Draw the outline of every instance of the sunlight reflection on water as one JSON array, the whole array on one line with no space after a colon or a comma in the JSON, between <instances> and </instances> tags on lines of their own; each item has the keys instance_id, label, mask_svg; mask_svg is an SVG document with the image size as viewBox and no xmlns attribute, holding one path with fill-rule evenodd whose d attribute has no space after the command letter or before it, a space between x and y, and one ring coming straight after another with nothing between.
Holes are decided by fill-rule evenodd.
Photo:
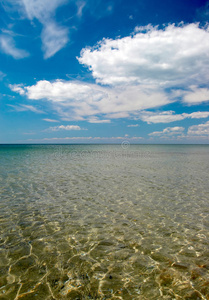
<instances>
[{"instance_id":1,"label":"sunlight reflection on water","mask_svg":"<svg viewBox=\"0 0 209 300\"><path fill-rule=\"evenodd\" d=\"M63 145L34 146L0 146L0 222L1 226L0 251L0 299L208 299L209 291L209 204L209 146L191 146L175 145L171 146L133 145L124 148L119 145Z\"/></svg>"}]
</instances>

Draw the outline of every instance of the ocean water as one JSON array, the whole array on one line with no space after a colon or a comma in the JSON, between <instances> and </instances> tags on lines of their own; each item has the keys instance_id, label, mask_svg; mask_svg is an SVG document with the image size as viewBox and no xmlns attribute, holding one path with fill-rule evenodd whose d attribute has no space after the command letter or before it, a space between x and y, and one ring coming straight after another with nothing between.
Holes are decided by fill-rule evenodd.
<instances>
[{"instance_id":1,"label":"ocean water","mask_svg":"<svg viewBox=\"0 0 209 300\"><path fill-rule=\"evenodd\" d=\"M125 299L129 300L174 299L209 299L209 146L197 145L131 145L125 143L121 145L0 145L0 299L49 299Z\"/></svg>"}]
</instances>

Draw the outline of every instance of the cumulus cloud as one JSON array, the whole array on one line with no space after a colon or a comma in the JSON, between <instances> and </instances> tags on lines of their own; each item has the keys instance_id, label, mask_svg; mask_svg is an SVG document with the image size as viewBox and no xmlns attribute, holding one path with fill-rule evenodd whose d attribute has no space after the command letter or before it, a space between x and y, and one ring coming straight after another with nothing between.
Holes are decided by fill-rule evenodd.
<instances>
[{"instance_id":1,"label":"cumulus cloud","mask_svg":"<svg viewBox=\"0 0 209 300\"><path fill-rule=\"evenodd\" d=\"M191 136L195 135L204 136L209 136L209 121L206 121L208 122L202 124L190 126L188 129L188 133L189 137L191 134Z\"/></svg>"},{"instance_id":2,"label":"cumulus cloud","mask_svg":"<svg viewBox=\"0 0 209 300\"><path fill-rule=\"evenodd\" d=\"M15 59L21 59L29 56L29 53L27 51L20 49L16 48L16 46L13 37L9 36L10 35L6 35L2 34L4 35L0 35L0 49L6 54L11 56Z\"/></svg>"},{"instance_id":3,"label":"cumulus cloud","mask_svg":"<svg viewBox=\"0 0 209 300\"><path fill-rule=\"evenodd\" d=\"M57 112L64 120L81 120L87 118L92 122L98 120L97 116L102 114L106 117L104 120L127 117L131 116L134 112L150 108L158 107L169 103L167 95L161 91L153 89L148 89L138 86L126 86L118 88L103 87L95 84L91 84L75 81L63 81L59 80L52 82L44 80L42 81L38 81L34 86L10 85L11 90L25 96L29 99L34 100L46 100L50 101Z\"/></svg>"},{"instance_id":4,"label":"cumulus cloud","mask_svg":"<svg viewBox=\"0 0 209 300\"><path fill-rule=\"evenodd\" d=\"M177 126L175 127L168 127L164 129L162 130L164 131L156 131L149 134L151 136L169 136L178 135L182 135L183 130L184 132L184 127L181 127Z\"/></svg>"},{"instance_id":5,"label":"cumulus cloud","mask_svg":"<svg viewBox=\"0 0 209 300\"><path fill-rule=\"evenodd\" d=\"M42 24L43 28L41 35L42 42L43 44L42 48L44 52L44 58L46 59L53 56L56 53L66 45L68 41L68 28L61 26L55 21L54 17L57 7L64 5L67 1L65 0L8 0L14 6L15 4L19 12L22 16L32 21L32 20L36 19Z\"/></svg>"},{"instance_id":6,"label":"cumulus cloud","mask_svg":"<svg viewBox=\"0 0 209 300\"><path fill-rule=\"evenodd\" d=\"M9 85L10 89L15 92L25 96L31 100L38 100L49 101L52 105L52 107L64 121L77 120L86 120L91 123L111 123L110 119L127 118L139 119L150 124L153 123L168 123L183 120L187 118L196 119L209 117L209 111L199 111L188 114L188 113L177 114L172 110L160 112L147 111L145 109L156 108L164 105L170 103L168 96L162 91L139 86L127 86L116 88L105 87L94 84L90 84L77 81L65 81L57 80L52 82L44 80L42 80L31 86L15 85Z\"/></svg>"},{"instance_id":7,"label":"cumulus cloud","mask_svg":"<svg viewBox=\"0 0 209 300\"><path fill-rule=\"evenodd\" d=\"M86 65L92 72L94 78L100 83L114 85L127 83L132 84L159 84L165 86L183 85L189 82L200 83L207 83L209 78L208 70L209 64L209 26L201 29L198 24L193 24L188 25L180 24L179 26L169 25L161 30L157 27L148 26L137 28L136 32L131 36L115 39L104 39L92 48L88 47L82 50L78 59L80 63Z\"/></svg>"},{"instance_id":8,"label":"cumulus cloud","mask_svg":"<svg viewBox=\"0 0 209 300\"><path fill-rule=\"evenodd\" d=\"M45 80L41 80L34 85L25 87L21 85L10 85L10 88L14 91L20 94L26 94L29 99L36 100L46 99L53 102L69 102L74 100L77 101L87 100L92 101L97 101L105 96L103 90L99 86L82 83L78 82L68 81L57 80L52 82Z\"/></svg>"},{"instance_id":9,"label":"cumulus cloud","mask_svg":"<svg viewBox=\"0 0 209 300\"><path fill-rule=\"evenodd\" d=\"M79 120L86 120L92 123L106 123L115 118L127 118L140 119L148 123L168 123L189 118L205 118L209 116L207 112L195 112L191 114L177 114L173 111L157 112L145 111L149 109L154 109L177 101L181 98L184 103L191 104L206 102L209 94L208 89L202 87L207 85L209 78L208 68L209 64L209 25L203 28L196 24L185 25L181 23L177 26L173 25L166 26L162 29L150 25L143 27L137 27L130 36L113 40L104 39L94 47L83 49L78 59L80 63L87 66L96 80L97 84L91 84L80 81L66 81L60 80L52 81L42 80L31 86L15 85L10 85L11 90L25 96L29 99L36 100L49 101L52 107L64 121ZM47 13L43 11L44 3L38 9L33 2L25 1L29 19L38 18L40 22L45 19L49 21L44 29L49 31L45 49L45 58L52 56L58 49L63 47L62 40L67 36L58 25L50 32L55 23L50 19L58 6L65 3L63 1L53 0ZM49 46L55 42L53 32L57 30L56 46ZM59 46L59 36L62 38Z\"/></svg>"}]
</instances>

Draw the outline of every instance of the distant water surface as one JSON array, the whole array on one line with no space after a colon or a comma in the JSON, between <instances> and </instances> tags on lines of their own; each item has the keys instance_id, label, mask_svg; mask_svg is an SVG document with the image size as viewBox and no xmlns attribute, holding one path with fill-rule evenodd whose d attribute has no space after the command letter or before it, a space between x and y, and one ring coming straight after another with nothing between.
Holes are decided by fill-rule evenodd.
<instances>
[{"instance_id":1,"label":"distant water surface","mask_svg":"<svg viewBox=\"0 0 209 300\"><path fill-rule=\"evenodd\" d=\"M125 299L129 300L174 299L209 299L209 146L197 145L127 145L118 145L0 145L0 299L49 299Z\"/></svg>"}]
</instances>

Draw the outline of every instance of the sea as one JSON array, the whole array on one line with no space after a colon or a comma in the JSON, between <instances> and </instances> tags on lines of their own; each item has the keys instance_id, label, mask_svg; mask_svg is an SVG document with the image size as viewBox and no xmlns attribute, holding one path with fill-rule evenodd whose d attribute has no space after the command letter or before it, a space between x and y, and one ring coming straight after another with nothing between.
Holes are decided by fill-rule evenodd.
<instances>
[{"instance_id":1,"label":"sea","mask_svg":"<svg viewBox=\"0 0 209 300\"><path fill-rule=\"evenodd\" d=\"M131 145L127 142L120 145L0 145L0 300L35 299L41 300L72 299L113 299L138 300L179 299L209 299L209 145Z\"/></svg>"}]
</instances>

